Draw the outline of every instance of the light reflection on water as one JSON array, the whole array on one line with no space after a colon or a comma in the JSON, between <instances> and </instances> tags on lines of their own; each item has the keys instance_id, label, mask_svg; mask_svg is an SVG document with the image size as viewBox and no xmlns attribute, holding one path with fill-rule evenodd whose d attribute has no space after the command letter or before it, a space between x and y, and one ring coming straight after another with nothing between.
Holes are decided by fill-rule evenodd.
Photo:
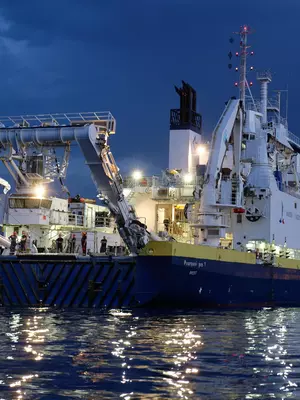
<instances>
[{"instance_id":1,"label":"light reflection on water","mask_svg":"<svg viewBox=\"0 0 300 400\"><path fill-rule=\"evenodd\" d=\"M299 342L300 328L300 309L279 309L275 310L216 312L201 311L191 312L126 311L113 310L107 313L88 310L62 311L40 308L25 310L10 310L0 309L0 399L39 399L43 400L68 399L121 399L125 400L146 399L226 399L230 400L247 399L300 399L300 394L300 346Z\"/></svg>"}]
</instances>

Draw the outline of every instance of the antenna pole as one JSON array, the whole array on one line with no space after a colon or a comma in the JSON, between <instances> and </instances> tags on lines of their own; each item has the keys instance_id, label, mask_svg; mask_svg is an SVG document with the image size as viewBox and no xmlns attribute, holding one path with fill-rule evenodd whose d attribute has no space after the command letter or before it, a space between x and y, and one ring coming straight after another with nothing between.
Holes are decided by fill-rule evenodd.
<instances>
[{"instance_id":1,"label":"antenna pole","mask_svg":"<svg viewBox=\"0 0 300 400\"><path fill-rule=\"evenodd\" d=\"M247 57L247 38L249 31L249 30L248 26L244 25L243 27L242 25L240 32L239 31L240 37L240 45L241 49L240 60L240 98L245 108L245 96L247 81L247 63L246 65Z\"/></svg>"},{"instance_id":2,"label":"antenna pole","mask_svg":"<svg viewBox=\"0 0 300 400\"><path fill-rule=\"evenodd\" d=\"M288 83L287 85L287 89L286 90L287 94L286 99L286 124L288 120Z\"/></svg>"}]
</instances>

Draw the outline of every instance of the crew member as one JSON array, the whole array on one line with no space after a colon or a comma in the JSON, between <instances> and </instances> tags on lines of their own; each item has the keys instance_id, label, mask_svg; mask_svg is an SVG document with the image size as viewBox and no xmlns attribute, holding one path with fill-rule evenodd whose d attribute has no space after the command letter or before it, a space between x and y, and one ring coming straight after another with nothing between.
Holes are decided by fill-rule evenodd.
<instances>
[{"instance_id":1,"label":"crew member","mask_svg":"<svg viewBox=\"0 0 300 400\"><path fill-rule=\"evenodd\" d=\"M107 240L105 236L103 236L103 239L101 241L100 253L106 253L107 244Z\"/></svg>"},{"instance_id":2,"label":"crew member","mask_svg":"<svg viewBox=\"0 0 300 400\"><path fill-rule=\"evenodd\" d=\"M87 236L86 232L82 232L82 236L81 241L82 251L83 255L86 255L87 240Z\"/></svg>"},{"instance_id":3,"label":"crew member","mask_svg":"<svg viewBox=\"0 0 300 400\"><path fill-rule=\"evenodd\" d=\"M16 250L17 240L17 234L18 233L14 232L13 233L9 238L11 243L10 248L10 255L14 255Z\"/></svg>"},{"instance_id":4,"label":"crew member","mask_svg":"<svg viewBox=\"0 0 300 400\"><path fill-rule=\"evenodd\" d=\"M75 253L76 237L75 233L74 235L73 233L70 243L70 253Z\"/></svg>"},{"instance_id":5,"label":"crew member","mask_svg":"<svg viewBox=\"0 0 300 400\"><path fill-rule=\"evenodd\" d=\"M26 250L27 236L25 231L23 231L22 234L20 244L20 250L21 252L25 252Z\"/></svg>"},{"instance_id":6,"label":"crew member","mask_svg":"<svg viewBox=\"0 0 300 400\"><path fill-rule=\"evenodd\" d=\"M57 253L59 253L63 251L63 239L61 234L58 235L60 236L56 239L56 243Z\"/></svg>"},{"instance_id":7,"label":"crew member","mask_svg":"<svg viewBox=\"0 0 300 400\"><path fill-rule=\"evenodd\" d=\"M168 233L169 229L170 221L167 217L166 220L165 218L163 222L164 224L165 229Z\"/></svg>"}]
</instances>

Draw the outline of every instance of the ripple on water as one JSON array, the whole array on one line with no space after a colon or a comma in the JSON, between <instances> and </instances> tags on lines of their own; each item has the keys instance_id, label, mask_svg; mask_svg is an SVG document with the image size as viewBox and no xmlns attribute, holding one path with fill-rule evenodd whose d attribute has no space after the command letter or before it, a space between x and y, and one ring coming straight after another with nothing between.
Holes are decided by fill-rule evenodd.
<instances>
[{"instance_id":1,"label":"ripple on water","mask_svg":"<svg viewBox=\"0 0 300 400\"><path fill-rule=\"evenodd\" d=\"M300 331L300 309L217 312L199 311L187 312L181 311L171 312L116 310L105 312L87 310L65 311L40 308L25 310L0 310L0 399L83 399L87 400L98 399L208 399L300 399L300 370L300 349L298 344Z\"/></svg>"}]
</instances>

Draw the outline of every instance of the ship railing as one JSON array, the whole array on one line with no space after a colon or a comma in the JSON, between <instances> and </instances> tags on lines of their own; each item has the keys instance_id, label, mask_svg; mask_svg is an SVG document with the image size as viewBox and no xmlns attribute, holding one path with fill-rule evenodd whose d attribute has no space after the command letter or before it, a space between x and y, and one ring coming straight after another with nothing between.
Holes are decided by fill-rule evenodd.
<instances>
[{"instance_id":1,"label":"ship railing","mask_svg":"<svg viewBox=\"0 0 300 400\"><path fill-rule=\"evenodd\" d=\"M114 219L109 217L101 217L97 216L90 221L85 221L84 217L85 216L76 214L70 213L69 212L68 219L69 225L83 227L88 229L99 228L109 228L114 226Z\"/></svg>"},{"instance_id":2,"label":"ship railing","mask_svg":"<svg viewBox=\"0 0 300 400\"><path fill-rule=\"evenodd\" d=\"M176 176L169 176L165 174L161 177L153 177L153 187L160 188L160 187L171 188L176 188L191 187L197 185L199 178L194 175L187 174L183 176L180 175Z\"/></svg>"},{"instance_id":3,"label":"ship railing","mask_svg":"<svg viewBox=\"0 0 300 400\"><path fill-rule=\"evenodd\" d=\"M249 98L246 98L246 110L250 110L258 112L260 111L261 104L259 100L255 99L250 98L252 97L247 97Z\"/></svg>"},{"instance_id":4,"label":"ship railing","mask_svg":"<svg viewBox=\"0 0 300 400\"><path fill-rule=\"evenodd\" d=\"M287 136L288 140L293 143L300 147L300 138L294 134L292 132L288 131Z\"/></svg>"},{"instance_id":5,"label":"ship railing","mask_svg":"<svg viewBox=\"0 0 300 400\"><path fill-rule=\"evenodd\" d=\"M151 176L149 177L143 177L140 179L135 179L132 177L125 177L123 180L123 187L126 188L145 187L152 187L153 183L153 177Z\"/></svg>"},{"instance_id":6,"label":"ship railing","mask_svg":"<svg viewBox=\"0 0 300 400\"><path fill-rule=\"evenodd\" d=\"M170 129L191 129L195 130L200 133L201 132L202 122L202 115L192 110L186 111L187 110L175 109L171 109L170 112Z\"/></svg>"},{"instance_id":7,"label":"ship railing","mask_svg":"<svg viewBox=\"0 0 300 400\"><path fill-rule=\"evenodd\" d=\"M269 99L268 98L267 107L267 108L272 109L278 110L279 112L279 109L280 105L278 100L273 98Z\"/></svg>"},{"instance_id":8,"label":"ship railing","mask_svg":"<svg viewBox=\"0 0 300 400\"><path fill-rule=\"evenodd\" d=\"M287 119L281 116L279 117L272 117L269 119L267 124L268 124L272 123L274 126L278 124L278 123L282 124L286 129L288 125L287 120Z\"/></svg>"},{"instance_id":9,"label":"ship railing","mask_svg":"<svg viewBox=\"0 0 300 400\"><path fill-rule=\"evenodd\" d=\"M161 222L157 224L157 231L160 232L166 232L171 236L175 235L179 237L185 237L189 236L190 230L190 226L188 222L186 220L182 221L181 220L175 221L168 221L166 218L165 222Z\"/></svg>"},{"instance_id":10,"label":"ship railing","mask_svg":"<svg viewBox=\"0 0 300 400\"><path fill-rule=\"evenodd\" d=\"M282 191L289 194L294 197L300 199L300 193L298 193L293 189L288 186L287 186L282 190L280 191Z\"/></svg>"},{"instance_id":11,"label":"ship railing","mask_svg":"<svg viewBox=\"0 0 300 400\"><path fill-rule=\"evenodd\" d=\"M67 113L40 114L32 115L6 116L0 116L0 129L7 128L9 129L14 128L47 127L72 126L77 125L95 124L106 129L105 130L110 133L115 133L116 125L115 117L108 111L104 111L102 112L89 112Z\"/></svg>"},{"instance_id":12,"label":"ship railing","mask_svg":"<svg viewBox=\"0 0 300 400\"><path fill-rule=\"evenodd\" d=\"M192 223L194 224L198 224L203 226L207 226L207 218L203 215L199 215L199 211L195 211L192 216ZM217 221L219 221L213 226L220 226L229 227L230 225L230 215L228 214L220 214Z\"/></svg>"},{"instance_id":13,"label":"ship railing","mask_svg":"<svg viewBox=\"0 0 300 400\"><path fill-rule=\"evenodd\" d=\"M280 121L280 122L283 126L287 128L288 127L288 123L287 118L281 117L281 115L279 119Z\"/></svg>"},{"instance_id":14,"label":"ship railing","mask_svg":"<svg viewBox=\"0 0 300 400\"><path fill-rule=\"evenodd\" d=\"M129 189L141 187L156 188L156 189L163 188L178 188L193 187L198 184L202 182L203 177L197 177L193 175L188 174L184 176L179 175L175 176L168 176L165 174L162 176L152 176L148 177L146 176L139 179L135 179L132 177L125 177L123 180L123 187Z\"/></svg>"},{"instance_id":15,"label":"ship railing","mask_svg":"<svg viewBox=\"0 0 300 400\"><path fill-rule=\"evenodd\" d=\"M246 109L249 110L261 112L261 101L258 99L252 99L251 97L247 97L249 98L246 98ZM276 99L270 98L272 99L268 99L267 108L270 109L274 109L279 111L279 101Z\"/></svg>"},{"instance_id":16,"label":"ship railing","mask_svg":"<svg viewBox=\"0 0 300 400\"><path fill-rule=\"evenodd\" d=\"M69 225L78 226L84 226L84 219L83 215L73 214L74 213L69 213L68 218Z\"/></svg>"},{"instance_id":17,"label":"ship railing","mask_svg":"<svg viewBox=\"0 0 300 400\"><path fill-rule=\"evenodd\" d=\"M113 224L114 219L109 217L96 217L94 227L97 228L108 228L112 226Z\"/></svg>"},{"instance_id":18,"label":"ship railing","mask_svg":"<svg viewBox=\"0 0 300 400\"><path fill-rule=\"evenodd\" d=\"M270 71L268 70L260 70L262 71L257 71L256 75L256 79L259 80L267 80L271 81L272 79L272 75Z\"/></svg>"},{"instance_id":19,"label":"ship railing","mask_svg":"<svg viewBox=\"0 0 300 400\"><path fill-rule=\"evenodd\" d=\"M157 200L170 200L181 199L184 201L189 201L194 199L194 186L190 185L192 186L186 187L174 187L170 188L166 187L166 188L162 187L156 188L152 190L152 199Z\"/></svg>"}]
</instances>

